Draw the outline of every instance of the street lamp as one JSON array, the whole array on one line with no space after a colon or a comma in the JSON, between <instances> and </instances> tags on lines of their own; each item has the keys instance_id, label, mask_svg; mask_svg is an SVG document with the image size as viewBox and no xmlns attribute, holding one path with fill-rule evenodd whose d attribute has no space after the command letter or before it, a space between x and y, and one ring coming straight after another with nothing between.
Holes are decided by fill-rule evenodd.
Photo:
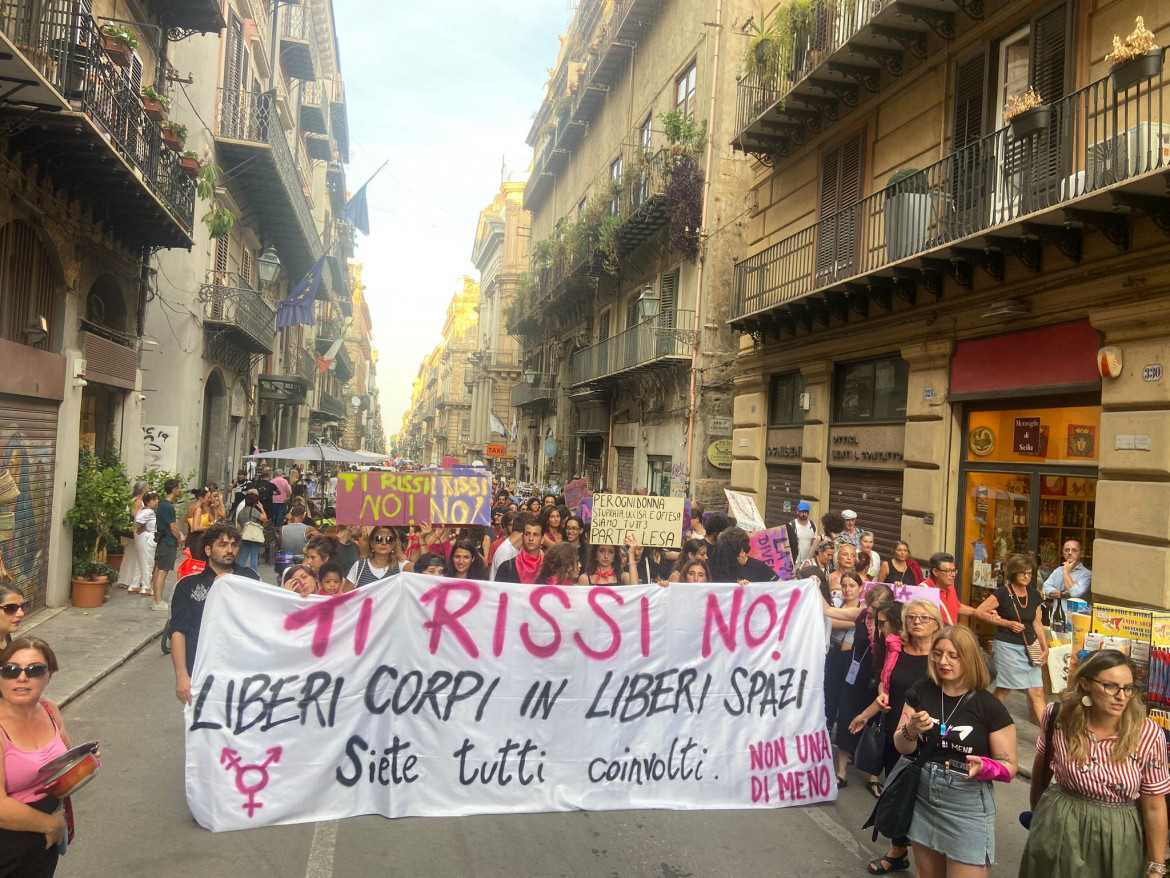
<instances>
[{"instance_id":1,"label":"street lamp","mask_svg":"<svg viewBox=\"0 0 1170 878\"><path fill-rule=\"evenodd\" d=\"M278 256L274 248L269 245L261 254L258 258L258 268L261 281L266 284L270 284L275 282L279 274L281 268L281 264Z\"/></svg>"},{"instance_id":2,"label":"street lamp","mask_svg":"<svg viewBox=\"0 0 1170 878\"><path fill-rule=\"evenodd\" d=\"M660 303L660 296L656 293L651 285L647 283L637 300L640 316L643 321L649 320L657 316Z\"/></svg>"},{"instance_id":3,"label":"street lamp","mask_svg":"<svg viewBox=\"0 0 1170 878\"><path fill-rule=\"evenodd\" d=\"M524 372L524 378L526 382L529 386L533 386L537 377L538 373L531 369L529 369Z\"/></svg>"}]
</instances>

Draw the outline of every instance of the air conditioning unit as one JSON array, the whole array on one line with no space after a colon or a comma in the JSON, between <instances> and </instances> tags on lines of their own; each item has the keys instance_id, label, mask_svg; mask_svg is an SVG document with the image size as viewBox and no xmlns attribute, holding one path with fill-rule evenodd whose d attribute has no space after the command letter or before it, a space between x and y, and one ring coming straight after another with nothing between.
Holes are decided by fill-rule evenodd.
<instances>
[{"instance_id":1,"label":"air conditioning unit","mask_svg":"<svg viewBox=\"0 0 1170 878\"><path fill-rule=\"evenodd\" d=\"M1087 172L1086 189L1090 191L1114 184L1158 168L1170 166L1170 125L1142 123L1110 138L1088 146L1086 168Z\"/></svg>"}]
</instances>

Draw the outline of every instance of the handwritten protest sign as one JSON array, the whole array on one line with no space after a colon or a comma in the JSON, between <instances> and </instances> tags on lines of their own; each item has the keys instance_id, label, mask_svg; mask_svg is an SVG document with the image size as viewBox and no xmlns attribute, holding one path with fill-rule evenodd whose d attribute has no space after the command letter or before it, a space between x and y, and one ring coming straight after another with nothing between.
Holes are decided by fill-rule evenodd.
<instances>
[{"instance_id":1,"label":"handwritten protest sign","mask_svg":"<svg viewBox=\"0 0 1170 878\"><path fill-rule=\"evenodd\" d=\"M648 547L680 547L684 522L684 499L678 498L602 493L594 496L590 534L590 543L620 545L628 533L634 533L641 545Z\"/></svg>"},{"instance_id":2,"label":"handwritten protest sign","mask_svg":"<svg viewBox=\"0 0 1170 878\"><path fill-rule=\"evenodd\" d=\"M788 535L785 526L772 529L757 531L750 536L751 556L763 561L782 579L790 579L793 574L793 560L788 541Z\"/></svg>"},{"instance_id":3,"label":"handwritten protest sign","mask_svg":"<svg viewBox=\"0 0 1170 878\"><path fill-rule=\"evenodd\" d=\"M904 604L913 600L924 599L937 606L941 606L941 594L938 588L916 585L912 586L896 583L883 583L893 590L895 600ZM878 583L868 582L863 586L863 597L873 585Z\"/></svg>"},{"instance_id":4,"label":"handwritten protest sign","mask_svg":"<svg viewBox=\"0 0 1170 878\"><path fill-rule=\"evenodd\" d=\"M730 513L736 520L737 526L748 532L764 530L765 526L760 512L753 498L749 495L725 488L724 492L727 498Z\"/></svg>"},{"instance_id":5,"label":"handwritten protest sign","mask_svg":"<svg viewBox=\"0 0 1170 878\"><path fill-rule=\"evenodd\" d=\"M823 670L826 642L815 581L674 588L542 587L446 580L409 573L337 597L305 597L236 576L221 577L208 592L192 683L193 705L186 708L186 793L191 812L202 826L217 831L380 814L391 817L664 807L682 809L781 807L836 799L832 749L824 724Z\"/></svg>"},{"instance_id":6,"label":"handwritten protest sign","mask_svg":"<svg viewBox=\"0 0 1170 878\"><path fill-rule=\"evenodd\" d=\"M586 499L592 496L587 478L582 478L569 482L565 485L564 494L565 503L572 513L579 514L582 502Z\"/></svg>"},{"instance_id":7,"label":"handwritten protest sign","mask_svg":"<svg viewBox=\"0 0 1170 878\"><path fill-rule=\"evenodd\" d=\"M485 471L469 469L432 469L413 472L343 472L338 474L336 506L338 524L412 526L420 522L449 525L491 525L491 475Z\"/></svg>"}]
</instances>

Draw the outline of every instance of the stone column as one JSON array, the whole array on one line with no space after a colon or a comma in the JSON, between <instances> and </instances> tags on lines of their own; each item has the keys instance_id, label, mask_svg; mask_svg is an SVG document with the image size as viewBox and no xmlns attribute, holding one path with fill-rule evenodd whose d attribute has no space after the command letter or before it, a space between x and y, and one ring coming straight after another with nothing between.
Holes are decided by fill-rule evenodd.
<instances>
[{"instance_id":1,"label":"stone column","mask_svg":"<svg viewBox=\"0 0 1170 878\"><path fill-rule=\"evenodd\" d=\"M733 433L732 437L733 455L730 484L731 489L753 496L762 513L767 484L767 472L765 460L767 429L767 405L766 378L762 375L752 375L736 381L736 394L733 405Z\"/></svg>"},{"instance_id":2,"label":"stone column","mask_svg":"<svg viewBox=\"0 0 1170 878\"><path fill-rule=\"evenodd\" d=\"M805 391L809 396L809 408L805 414L802 448L801 479L801 496L812 505L811 519L819 523L819 516L829 510L829 477L827 466L829 447L829 424L831 416L833 362L827 358L804 365L800 371L805 380Z\"/></svg>"},{"instance_id":3,"label":"stone column","mask_svg":"<svg viewBox=\"0 0 1170 878\"><path fill-rule=\"evenodd\" d=\"M901 355L909 364L906 423L903 455L905 464L901 537L908 542L915 557L925 558L937 551L946 550L948 539L955 532L949 521L954 506L950 498L950 486L957 476L951 464L951 447L954 419L948 399L950 357L953 350L953 339L940 339L902 348Z\"/></svg>"}]
</instances>

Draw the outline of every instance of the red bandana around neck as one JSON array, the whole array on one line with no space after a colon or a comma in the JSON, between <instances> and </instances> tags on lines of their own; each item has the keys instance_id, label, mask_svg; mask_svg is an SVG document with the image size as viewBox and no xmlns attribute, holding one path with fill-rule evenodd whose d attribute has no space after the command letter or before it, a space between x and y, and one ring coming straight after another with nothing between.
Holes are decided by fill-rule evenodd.
<instances>
[{"instance_id":1,"label":"red bandana around neck","mask_svg":"<svg viewBox=\"0 0 1170 878\"><path fill-rule=\"evenodd\" d=\"M521 550L516 557L516 566L521 582L527 584L534 584L538 573L542 563L542 553L538 552L534 555L530 554L525 550Z\"/></svg>"}]
</instances>

